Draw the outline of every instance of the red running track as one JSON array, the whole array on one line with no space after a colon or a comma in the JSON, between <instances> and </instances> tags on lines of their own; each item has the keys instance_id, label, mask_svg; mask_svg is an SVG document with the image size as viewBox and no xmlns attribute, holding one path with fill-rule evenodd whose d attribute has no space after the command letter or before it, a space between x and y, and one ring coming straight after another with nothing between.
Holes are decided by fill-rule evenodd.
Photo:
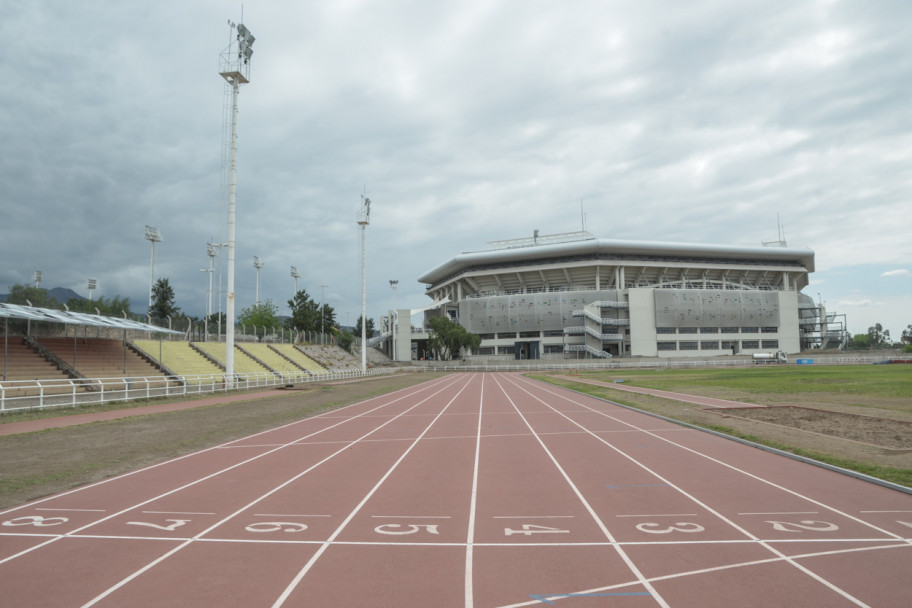
<instances>
[{"instance_id":1,"label":"red running track","mask_svg":"<svg viewBox=\"0 0 912 608\"><path fill-rule=\"evenodd\" d=\"M325 606L564 606L569 607L846 606L909 607L912 593L912 496L679 426L589 397L510 374L455 374L0 513L0 605L17 607L206 606L270 607Z\"/></svg>"}]
</instances>

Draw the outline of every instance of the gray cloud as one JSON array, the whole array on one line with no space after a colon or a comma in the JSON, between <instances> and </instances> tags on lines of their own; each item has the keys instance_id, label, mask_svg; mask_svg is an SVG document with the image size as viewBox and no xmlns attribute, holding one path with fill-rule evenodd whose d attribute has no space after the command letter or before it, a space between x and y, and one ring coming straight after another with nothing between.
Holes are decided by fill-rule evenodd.
<instances>
[{"instance_id":1,"label":"gray cloud","mask_svg":"<svg viewBox=\"0 0 912 608\"><path fill-rule=\"evenodd\" d=\"M376 316L393 304L388 279L399 278L398 303L414 307L427 303L416 277L456 253L483 248L486 241L579 229L582 199L590 230L602 237L747 244L776 239L776 214L780 212L790 244L814 248L821 273L864 266L876 275L905 266L912 255L910 228L910 18L902 2L584 2L336 2L319 6L280 3L247 7L246 22L256 36L251 83L241 88L239 126L237 293L240 307L253 303L255 286L254 254L264 261L260 293L283 306L293 290L288 266L296 265L312 295L325 283L329 302L356 318L360 308L357 210L362 190L375 202L368 234L369 314ZM0 289L44 270L46 285L64 285L85 293L85 278L98 278L101 294L128 296L139 311L147 300L149 245L142 237L144 224L157 226L166 239L156 250L156 275L169 277L184 310L200 315L205 306L207 240L224 240L226 196L221 186L224 84L217 73L217 56L229 40L224 6L204 0L147 4L43 1L15 5L0 26L7 44L1 57L0 124L3 223L0 227ZM892 315L905 324L877 293L853 295L853 285L831 272L822 283L832 301L872 303L852 310L860 329Z\"/></svg>"}]
</instances>

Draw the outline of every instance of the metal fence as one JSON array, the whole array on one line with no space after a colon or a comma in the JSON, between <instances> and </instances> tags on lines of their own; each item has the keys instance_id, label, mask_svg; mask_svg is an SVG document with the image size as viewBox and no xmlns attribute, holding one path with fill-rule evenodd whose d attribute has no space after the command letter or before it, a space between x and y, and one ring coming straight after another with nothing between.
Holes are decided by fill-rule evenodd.
<instances>
[{"instance_id":1,"label":"metal fence","mask_svg":"<svg viewBox=\"0 0 912 608\"><path fill-rule=\"evenodd\" d=\"M470 360L463 362L427 362L423 364L415 363L415 368L424 371L525 372L532 371L606 370L619 369L675 369L698 368L738 368L753 367L757 364L750 358L688 359L615 359L606 360L526 361L514 364L500 363L491 363L475 364ZM885 355L812 357L813 365L823 366L885 363L898 357L894 355ZM786 364L778 364L793 366L797 364L797 358Z\"/></svg>"},{"instance_id":2,"label":"metal fence","mask_svg":"<svg viewBox=\"0 0 912 608\"><path fill-rule=\"evenodd\" d=\"M69 407L165 397L178 397L280 386L292 384L330 381L390 374L396 372L397 368L375 368L363 373L358 369L339 370L323 373L310 373L305 371L236 373L229 377L225 374L176 376L124 377L108 378L21 380L0 382L0 413L37 409Z\"/></svg>"}]
</instances>

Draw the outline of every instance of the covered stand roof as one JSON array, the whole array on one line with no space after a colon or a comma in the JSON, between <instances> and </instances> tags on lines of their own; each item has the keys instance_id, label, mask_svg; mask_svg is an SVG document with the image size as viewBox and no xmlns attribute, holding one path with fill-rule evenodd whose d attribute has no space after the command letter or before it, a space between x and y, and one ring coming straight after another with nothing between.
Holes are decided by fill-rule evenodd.
<instances>
[{"instance_id":1,"label":"covered stand roof","mask_svg":"<svg viewBox=\"0 0 912 608\"><path fill-rule=\"evenodd\" d=\"M0 318L8 318L69 324L73 325L135 330L139 331L183 335L184 332L177 331L127 319L92 314L33 307L4 303L0 303Z\"/></svg>"}]
</instances>

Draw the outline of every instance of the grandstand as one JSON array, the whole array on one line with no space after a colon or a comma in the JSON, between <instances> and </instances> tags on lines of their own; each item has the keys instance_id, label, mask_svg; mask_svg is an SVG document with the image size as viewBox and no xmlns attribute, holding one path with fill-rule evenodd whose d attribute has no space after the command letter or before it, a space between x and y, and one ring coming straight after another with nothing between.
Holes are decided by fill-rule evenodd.
<instances>
[{"instance_id":1,"label":"grandstand","mask_svg":"<svg viewBox=\"0 0 912 608\"><path fill-rule=\"evenodd\" d=\"M190 343L182 341L162 341L137 339L132 342L135 347L151 359L155 361L171 374L186 377L190 383L198 383L200 377L220 376L225 372L219 365L191 347Z\"/></svg>"},{"instance_id":2,"label":"grandstand","mask_svg":"<svg viewBox=\"0 0 912 608\"><path fill-rule=\"evenodd\" d=\"M278 343L270 345L270 348L302 369L315 374L325 373L328 370L306 354L299 348L291 344Z\"/></svg>"},{"instance_id":3,"label":"grandstand","mask_svg":"<svg viewBox=\"0 0 912 608\"><path fill-rule=\"evenodd\" d=\"M360 361L340 347L333 345L314 345L306 344L295 347L300 350L308 357L317 363L325 369L332 370L347 370L360 369L361 364Z\"/></svg>"},{"instance_id":4,"label":"grandstand","mask_svg":"<svg viewBox=\"0 0 912 608\"><path fill-rule=\"evenodd\" d=\"M125 388L129 378L134 377L152 378L157 376L161 380L149 385L153 388L168 385L165 374L154 365L126 346L122 340L91 338L40 337L36 340L40 347L49 351L53 358L62 362L78 377L93 379L104 379L104 390L121 390Z\"/></svg>"},{"instance_id":5,"label":"grandstand","mask_svg":"<svg viewBox=\"0 0 912 608\"><path fill-rule=\"evenodd\" d=\"M238 373L263 373L272 371L243 350L237 345L234 346L234 371ZM226 362L227 349L225 342L192 342L191 347L199 351L215 362L224 369Z\"/></svg>"},{"instance_id":6,"label":"grandstand","mask_svg":"<svg viewBox=\"0 0 912 608\"><path fill-rule=\"evenodd\" d=\"M425 309L425 319L446 315L483 339L476 355L517 359L628 356L663 357L700 357L777 350L793 353L815 346L829 333L825 314L811 297L801 293L814 269L814 251L787 247L750 247L599 239L586 232L540 236L537 230L532 238L493 242L490 250L460 254L419 277L433 303Z\"/></svg>"}]
</instances>

